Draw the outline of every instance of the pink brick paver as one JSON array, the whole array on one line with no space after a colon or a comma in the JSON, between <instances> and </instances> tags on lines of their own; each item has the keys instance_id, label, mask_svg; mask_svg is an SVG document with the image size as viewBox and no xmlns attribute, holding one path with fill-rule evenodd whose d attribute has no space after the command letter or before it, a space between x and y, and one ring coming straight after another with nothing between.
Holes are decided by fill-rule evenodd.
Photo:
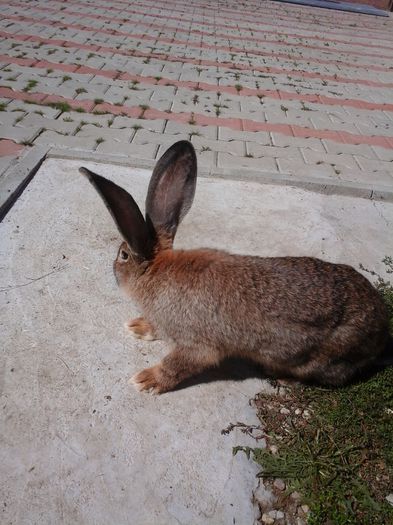
<instances>
[{"instance_id":1,"label":"pink brick paver","mask_svg":"<svg viewBox=\"0 0 393 525\"><path fill-rule=\"evenodd\" d=\"M237 2L229 0L223 2L172 0L59 1L0 1L0 138L6 147L28 147L34 144L154 160L172 142L186 137L195 144L201 167L212 172L233 168L319 179L393 187L393 19L330 11L264 1Z\"/></svg>"}]
</instances>

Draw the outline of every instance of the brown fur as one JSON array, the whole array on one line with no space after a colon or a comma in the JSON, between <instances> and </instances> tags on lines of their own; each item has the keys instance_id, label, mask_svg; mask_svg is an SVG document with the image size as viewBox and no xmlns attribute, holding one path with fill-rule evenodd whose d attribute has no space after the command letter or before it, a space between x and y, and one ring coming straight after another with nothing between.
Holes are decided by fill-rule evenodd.
<instances>
[{"instance_id":1,"label":"brown fur","mask_svg":"<svg viewBox=\"0 0 393 525\"><path fill-rule=\"evenodd\" d=\"M144 272L135 279L134 263L130 260L124 269L122 261L115 261L115 272L129 275L122 283L126 291L139 305L162 339L170 341L174 349L160 365L133 377L140 387L153 388L157 393L173 389L179 382L228 357L238 356L251 359L263 366L268 373L283 377L292 376L298 379L326 384L339 385L348 381L359 371L368 365L383 351L387 336L387 314L379 294L364 277L349 266L333 264L312 258L263 258L233 255L213 250L175 251L165 250L159 252Z\"/></svg>"},{"instance_id":2,"label":"brown fur","mask_svg":"<svg viewBox=\"0 0 393 525\"><path fill-rule=\"evenodd\" d=\"M134 336L148 340L158 338L168 341L173 349L159 364L135 375L132 380L138 389L161 393L175 388L179 383L228 357L242 357L250 359L263 366L267 373L280 377L288 377L330 385L342 385L373 363L383 351L388 338L388 323L387 312L380 296L368 280L349 266L329 263L315 258L299 257L265 258L235 255L222 251L204 249L185 251L172 249L173 240L179 223L190 208L195 191L196 173L196 159L194 150L190 142L180 141L172 146L159 161L153 173L148 192L145 220L133 199L126 191L100 176L82 168L104 200L125 240L120 247L114 266L114 273L119 284L138 304L144 316L128 323L127 327Z\"/></svg>"}]
</instances>

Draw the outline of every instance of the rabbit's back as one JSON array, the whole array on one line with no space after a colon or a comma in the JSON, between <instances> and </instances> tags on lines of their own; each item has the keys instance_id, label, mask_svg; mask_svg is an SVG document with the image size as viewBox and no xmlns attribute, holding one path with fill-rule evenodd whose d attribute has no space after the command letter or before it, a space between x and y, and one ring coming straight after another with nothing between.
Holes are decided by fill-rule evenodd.
<instances>
[{"instance_id":1,"label":"rabbit's back","mask_svg":"<svg viewBox=\"0 0 393 525\"><path fill-rule=\"evenodd\" d=\"M166 337L183 346L193 347L202 345L214 348L224 356L239 355L257 360L272 372L312 379L328 366L346 363L344 368L348 373L348 365L361 368L382 352L387 334L387 316L385 307L378 293L368 280L349 266L329 263L315 258L301 257L265 258L235 255L212 250L162 252L143 279L143 291L140 298L147 316ZM333 378L322 382L339 382L333 369Z\"/></svg>"}]
</instances>

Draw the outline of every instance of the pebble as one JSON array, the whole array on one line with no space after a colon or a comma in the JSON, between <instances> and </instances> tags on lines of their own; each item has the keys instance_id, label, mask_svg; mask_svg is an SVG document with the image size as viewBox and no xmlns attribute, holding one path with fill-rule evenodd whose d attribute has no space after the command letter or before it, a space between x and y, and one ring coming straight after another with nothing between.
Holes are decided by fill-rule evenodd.
<instances>
[{"instance_id":1,"label":"pebble","mask_svg":"<svg viewBox=\"0 0 393 525\"><path fill-rule=\"evenodd\" d=\"M274 487L281 491L284 491L286 487L286 486L285 482L281 479L277 478L276 480L275 478L274 484L273 482Z\"/></svg>"},{"instance_id":2,"label":"pebble","mask_svg":"<svg viewBox=\"0 0 393 525\"><path fill-rule=\"evenodd\" d=\"M304 410L303 413L303 417L307 419L310 417L310 412L308 410Z\"/></svg>"},{"instance_id":3,"label":"pebble","mask_svg":"<svg viewBox=\"0 0 393 525\"><path fill-rule=\"evenodd\" d=\"M308 510L310 510L308 505L303 505L302 504L301 509L305 515L306 514L310 511Z\"/></svg>"},{"instance_id":4,"label":"pebble","mask_svg":"<svg viewBox=\"0 0 393 525\"><path fill-rule=\"evenodd\" d=\"M393 493L392 493L388 495L387 495L385 499L387 500L389 504L393 506Z\"/></svg>"},{"instance_id":5,"label":"pebble","mask_svg":"<svg viewBox=\"0 0 393 525\"><path fill-rule=\"evenodd\" d=\"M299 408L295 410L295 415L300 415L302 411L301 412L301 408L300 410Z\"/></svg>"},{"instance_id":6,"label":"pebble","mask_svg":"<svg viewBox=\"0 0 393 525\"><path fill-rule=\"evenodd\" d=\"M275 455L276 453L277 455L278 450L277 446L273 445L271 445L270 448L270 452Z\"/></svg>"},{"instance_id":7,"label":"pebble","mask_svg":"<svg viewBox=\"0 0 393 525\"><path fill-rule=\"evenodd\" d=\"M280 409L280 413L284 415L286 415L290 414L290 410L284 407Z\"/></svg>"},{"instance_id":8,"label":"pebble","mask_svg":"<svg viewBox=\"0 0 393 525\"><path fill-rule=\"evenodd\" d=\"M295 501L299 501L301 498L301 496L299 492L295 491L291 493L290 497Z\"/></svg>"},{"instance_id":9,"label":"pebble","mask_svg":"<svg viewBox=\"0 0 393 525\"><path fill-rule=\"evenodd\" d=\"M272 525L274 522L275 521L274 518L270 517L268 514L264 513L262 516L262 521L263 523Z\"/></svg>"},{"instance_id":10,"label":"pebble","mask_svg":"<svg viewBox=\"0 0 393 525\"><path fill-rule=\"evenodd\" d=\"M284 512L280 511L277 511L276 514L276 519L284 519L285 515Z\"/></svg>"}]
</instances>

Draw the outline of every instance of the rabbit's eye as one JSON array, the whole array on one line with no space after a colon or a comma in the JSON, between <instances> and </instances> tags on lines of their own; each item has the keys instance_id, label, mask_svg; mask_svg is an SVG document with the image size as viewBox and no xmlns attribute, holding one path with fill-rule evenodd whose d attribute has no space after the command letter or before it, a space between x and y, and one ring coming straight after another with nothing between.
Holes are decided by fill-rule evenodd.
<instances>
[{"instance_id":1,"label":"rabbit's eye","mask_svg":"<svg viewBox=\"0 0 393 525\"><path fill-rule=\"evenodd\" d=\"M120 253L120 258L123 260L128 260L129 256L127 252L123 250L121 250Z\"/></svg>"}]
</instances>

